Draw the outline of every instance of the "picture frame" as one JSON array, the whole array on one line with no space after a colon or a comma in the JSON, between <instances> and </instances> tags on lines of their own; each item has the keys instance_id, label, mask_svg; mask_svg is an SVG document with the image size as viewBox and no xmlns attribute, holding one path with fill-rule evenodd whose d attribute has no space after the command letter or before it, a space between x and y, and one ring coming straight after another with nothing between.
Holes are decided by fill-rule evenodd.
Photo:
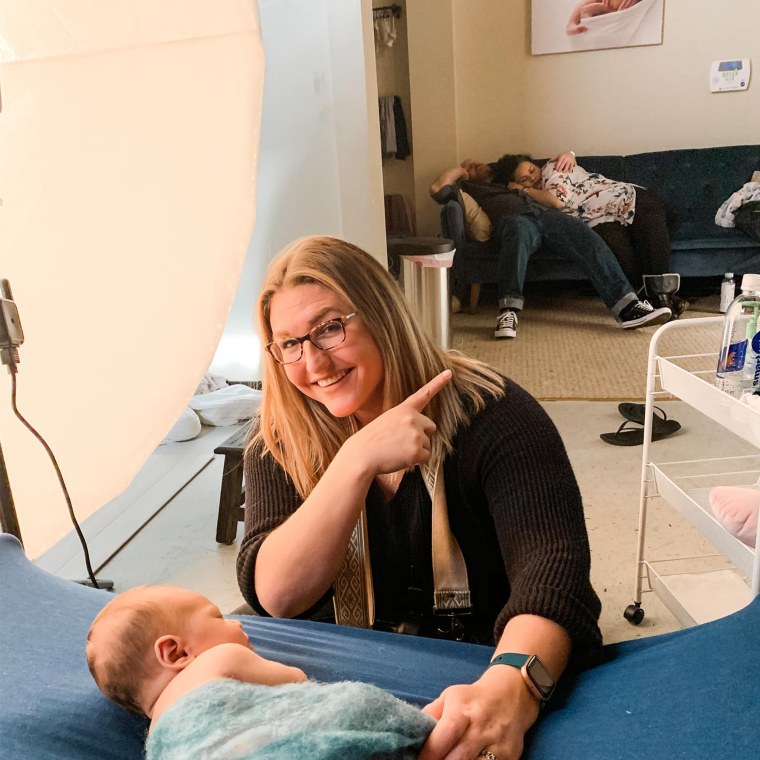
<instances>
[{"instance_id":1,"label":"picture frame","mask_svg":"<svg viewBox=\"0 0 760 760\"><path fill-rule=\"evenodd\" d=\"M664 0L532 0L531 11L531 53L535 55L661 44L663 37Z\"/></svg>"}]
</instances>

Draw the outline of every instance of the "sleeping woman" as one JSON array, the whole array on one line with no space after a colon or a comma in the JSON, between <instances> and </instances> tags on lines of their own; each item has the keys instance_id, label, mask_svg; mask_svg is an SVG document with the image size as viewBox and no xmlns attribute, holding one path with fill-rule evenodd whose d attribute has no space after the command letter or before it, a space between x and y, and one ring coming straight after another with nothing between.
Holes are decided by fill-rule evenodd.
<instances>
[{"instance_id":1,"label":"sleeping woman","mask_svg":"<svg viewBox=\"0 0 760 760\"><path fill-rule=\"evenodd\" d=\"M658 196L646 188L608 178L598 173L589 172L578 165L572 152L564 152L540 167L527 155L504 154L496 164L496 181L518 191L541 192L544 197L538 200L579 218L600 235L614 253L630 282L636 287L643 286L648 300L657 308L665 306L671 309L674 318L679 317L688 306L688 302L677 295L681 275L670 272L670 243L665 207Z\"/></svg>"}]
</instances>

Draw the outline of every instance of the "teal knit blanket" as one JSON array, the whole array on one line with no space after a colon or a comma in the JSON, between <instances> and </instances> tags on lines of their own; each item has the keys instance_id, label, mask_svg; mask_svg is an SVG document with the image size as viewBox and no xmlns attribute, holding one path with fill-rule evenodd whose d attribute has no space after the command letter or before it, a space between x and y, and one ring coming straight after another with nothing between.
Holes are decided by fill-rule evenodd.
<instances>
[{"instance_id":1,"label":"teal knit blanket","mask_svg":"<svg viewBox=\"0 0 760 760\"><path fill-rule=\"evenodd\" d=\"M220 679L201 686L179 700L161 716L148 737L146 745L146 760L187 760L191 758L214 760L338 760L392 759L403 760L415 758L436 722L415 707L374 686L356 682L325 684L311 682L273 686L261 686L229 679Z\"/></svg>"}]
</instances>

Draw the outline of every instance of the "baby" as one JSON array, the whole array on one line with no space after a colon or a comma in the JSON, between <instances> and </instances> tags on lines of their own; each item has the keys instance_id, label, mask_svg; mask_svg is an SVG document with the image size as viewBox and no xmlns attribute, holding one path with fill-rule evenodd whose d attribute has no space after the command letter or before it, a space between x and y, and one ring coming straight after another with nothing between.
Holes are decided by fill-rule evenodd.
<instances>
[{"instance_id":1,"label":"baby","mask_svg":"<svg viewBox=\"0 0 760 760\"><path fill-rule=\"evenodd\" d=\"M352 682L325 684L309 681L303 670L260 657L250 644L239 620L225 619L217 606L192 591L170 586L138 587L114 598L96 617L87 636L86 652L89 669L104 695L129 711L147 716L151 720L146 745L146 760L178 760L190 757L239 758L326 760L333 757L369 758L377 755L415 759L435 721L408 704L371 685Z\"/></svg>"},{"instance_id":2,"label":"baby","mask_svg":"<svg viewBox=\"0 0 760 760\"><path fill-rule=\"evenodd\" d=\"M617 11L625 10L636 4L640 0L581 0L574 8L571 13L566 29L566 34L571 35L578 34L587 31L587 27L582 23L584 19Z\"/></svg>"}]
</instances>

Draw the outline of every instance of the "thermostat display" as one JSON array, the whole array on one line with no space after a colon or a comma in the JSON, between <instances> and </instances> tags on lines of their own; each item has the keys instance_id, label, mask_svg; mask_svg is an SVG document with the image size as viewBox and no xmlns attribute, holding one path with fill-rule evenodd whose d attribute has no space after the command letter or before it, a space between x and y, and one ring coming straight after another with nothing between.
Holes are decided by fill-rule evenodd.
<instances>
[{"instance_id":1,"label":"thermostat display","mask_svg":"<svg viewBox=\"0 0 760 760\"><path fill-rule=\"evenodd\" d=\"M738 59L736 60L730 60L714 61L711 66L710 75L710 91L717 92L739 90L744 90L748 88L750 78L751 68L749 59Z\"/></svg>"}]
</instances>

